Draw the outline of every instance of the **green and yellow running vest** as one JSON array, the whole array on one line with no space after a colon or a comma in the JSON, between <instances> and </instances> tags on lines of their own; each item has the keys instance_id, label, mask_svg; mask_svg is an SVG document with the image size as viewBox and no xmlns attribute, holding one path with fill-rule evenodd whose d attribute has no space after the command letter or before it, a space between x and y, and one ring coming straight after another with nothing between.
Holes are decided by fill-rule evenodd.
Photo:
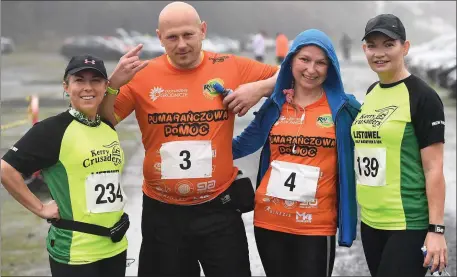
<instances>
[{"instance_id":1,"label":"green and yellow running vest","mask_svg":"<svg viewBox=\"0 0 457 277\"><path fill-rule=\"evenodd\" d=\"M120 146L118 135L112 126L107 122L102 122L97 126L89 126L78 120L67 111L44 120L35 125L7 152L3 158L21 173L29 174L41 169L45 181L49 188L51 195L58 205L60 218L94 224L110 228L120 220L127 199L120 184L121 174L124 162L124 154ZM80 232L61 229L51 226L47 238L47 248L50 255L57 262L68 264L86 264L117 255L127 249L127 240L125 236L120 242L114 244L109 237L99 236Z\"/></svg>"},{"instance_id":2,"label":"green and yellow running vest","mask_svg":"<svg viewBox=\"0 0 457 277\"><path fill-rule=\"evenodd\" d=\"M357 180L357 197L361 210L361 221L374 228L386 230L412 230L427 229L429 223L425 179L420 150L434 143L444 142L444 115L443 106L436 92L420 79L412 75L407 78L394 84L383 84L375 83L369 89L360 112L353 123L351 130L352 137L355 144L354 166Z\"/></svg>"}]
</instances>

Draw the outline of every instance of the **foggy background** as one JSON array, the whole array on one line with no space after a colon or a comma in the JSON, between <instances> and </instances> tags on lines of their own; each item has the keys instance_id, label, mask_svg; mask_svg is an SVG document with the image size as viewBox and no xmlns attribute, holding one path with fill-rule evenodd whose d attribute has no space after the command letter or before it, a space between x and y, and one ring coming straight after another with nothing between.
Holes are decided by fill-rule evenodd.
<instances>
[{"instance_id":1,"label":"foggy background","mask_svg":"<svg viewBox=\"0 0 457 277\"><path fill-rule=\"evenodd\" d=\"M246 34L256 32L263 28L271 38L278 32L284 32L291 40L300 32L309 28L318 28L325 32L336 42L344 31L354 40L354 47L359 47L358 41L362 38L366 21L379 13L393 13L401 18L407 31L407 37L413 44L417 44L443 33L455 32L456 20L456 1L340 1L216 1L190 1L200 14L202 20L208 21L208 34L219 34L242 40ZM40 51L57 51L66 37L76 35L115 35L115 28L122 27L127 30L135 30L142 33L148 33L155 36L158 15L163 7L171 1L61 1L1 1L1 35L10 37L15 41L17 49Z\"/></svg>"}]
</instances>

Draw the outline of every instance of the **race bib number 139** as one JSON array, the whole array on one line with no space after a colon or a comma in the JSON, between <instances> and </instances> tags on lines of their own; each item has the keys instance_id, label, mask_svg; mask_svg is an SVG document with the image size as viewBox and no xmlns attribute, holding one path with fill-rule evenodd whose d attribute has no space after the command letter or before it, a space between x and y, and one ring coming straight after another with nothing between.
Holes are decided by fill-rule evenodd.
<instances>
[{"instance_id":1,"label":"race bib number 139","mask_svg":"<svg viewBox=\"0 0 457 277\"><path fill-rule=\"evenodd\" d=\"M357 184L369 186L386 186L386 148L364 148L356 147L354 156L355 160L355 169L357 180Z\"/></svg>"}]
</instances>

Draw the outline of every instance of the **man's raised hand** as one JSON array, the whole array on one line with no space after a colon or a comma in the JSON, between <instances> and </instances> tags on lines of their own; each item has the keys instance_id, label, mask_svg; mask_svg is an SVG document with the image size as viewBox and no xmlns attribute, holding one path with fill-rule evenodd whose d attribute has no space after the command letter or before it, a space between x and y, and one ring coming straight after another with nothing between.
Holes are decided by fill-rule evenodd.
<instances>
[{"instance_id":1,"label":"man's raised hand","mask_svg":"<svg viewBox=\"0 0 457 277\"><path fill-rule=\"evenodd\" d=\"M144 44L140 44L133 48L120 58L120 59L109 79L109 86L114 89L118 89L122 86L126 84L132 79L135 74L147 66L149 61L140 61L139 54Z\"/></svg>"}]
</instances>

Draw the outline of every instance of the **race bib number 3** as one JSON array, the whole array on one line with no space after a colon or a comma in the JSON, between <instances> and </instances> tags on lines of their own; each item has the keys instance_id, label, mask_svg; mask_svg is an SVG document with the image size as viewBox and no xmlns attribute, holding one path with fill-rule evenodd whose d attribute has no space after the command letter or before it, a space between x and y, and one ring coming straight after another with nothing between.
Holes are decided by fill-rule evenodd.
<instances>
[{"instance_id":1,"label":"race bib number 3","mask_svg":"<svg viewBox=\"0 0 457 277\"><path fill-rule=\"evenodd\" d=\"M386 148L364 148L356 147L354 156L355 160L355 170L357 179L357 183L361 185L372 186L386 186Z\"/></svg>"},{"instance_id":2,"label":"race bib number 3","mask_svg":"<svg viewBox=\"0 0 457 277\"><path fill-rule=\"evenodd\" d=\"M91 174L86 180L86 200L87 210L92 213L101 213L121 211L125 204L127 199L119 181L119 172L113 172L111 173L99 173Z\"/></svg>"},{"instance_id":3,"label":"race bib number 3","mask_svg":"<svg viewBox=\"0 0 457 277\"><path fill-rule=\"evenodd\" d=\"M175 179L198 178L207 178L212 177L212 155L211 141L175 141L164 143L160 149L161 163L161 179Z\"/></svg>"},{"instance_id":4,"label":"race bib number 3","mask_svg":"<svg viewBox=\"0 0 457 277\"><path fill-rule=\"evenodd\" d=\"M266 193L267 196L275 197L287 200L302 202L313 201L315 198L320 172L320 168L316 167L293 163L280 161L271 161L272 169Z\"/></svg>"}]
</instances>

